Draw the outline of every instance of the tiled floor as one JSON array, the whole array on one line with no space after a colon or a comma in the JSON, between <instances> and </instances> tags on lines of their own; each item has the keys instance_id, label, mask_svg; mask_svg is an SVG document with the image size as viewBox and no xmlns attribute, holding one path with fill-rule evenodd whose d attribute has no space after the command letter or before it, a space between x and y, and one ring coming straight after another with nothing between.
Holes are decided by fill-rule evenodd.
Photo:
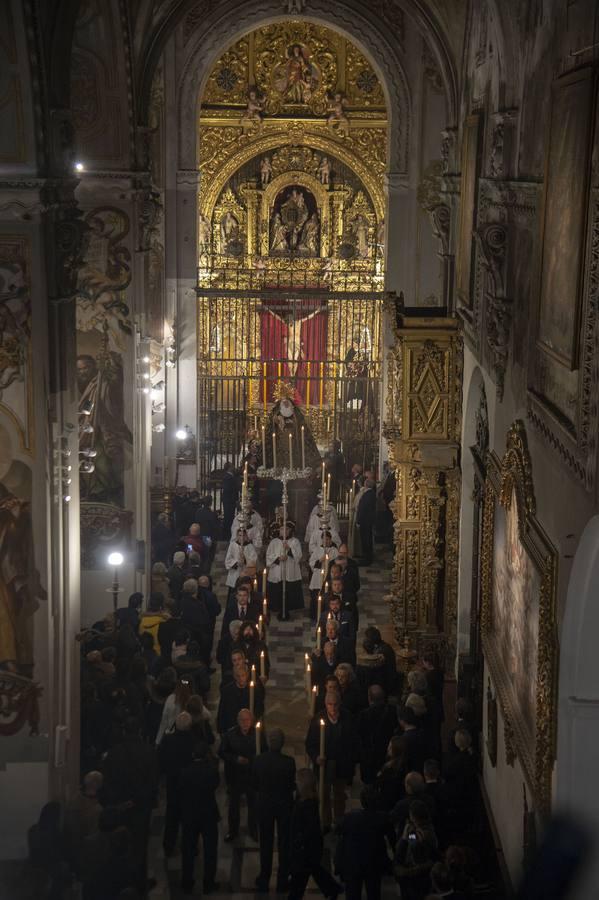
<instances>
[{"instance_id":1,"label":"tiled floor","mask_svg":"<svg viewBox=\"0 0 599 900\"><path fill-rule=\"evenodd\" d=\"M289 623L273 621L268 640L272 663L270 680L267 689L266 717L267 727L280 726L286 734L286 752L294 755L298 768L306 765L304 741L308 718L308 710L304 678L304 655L312 646L313 634L308 616L297 610ZM254 881L258 871L258 847L250 838L244 828L244 810L240 839L232 845L222 842L226 817L226 793L222 785L219 791L219 804L223 820L220 829L218 876L220 888L217 896L235 898L255 894ZM359 596L361 633L368 625L387 623L388 615L383 598L388 586L391 558L388 550L381 550L373 566L360 569L362 588ZM155 900L184 897L179 887L180 873L180 855L165 861L162 850L162 817L160 810L154 818L150 848L150 873L159 881L151 896ZM226 598L223 562L225 548L221 543L213 570L218 594L223 606ZM388 900L398 897L397 888L391 878L384 884L383 899ZM218 672L213 679L211 710L215 712L218 693ZM352 806L357 803L361 781L357 778L352 789ZM196 873L196 896L201 896L201 874L199 861ZM311 881L306 894L316 896L320 893ZM327 856L332 851L333 839L327 838ZM276 856L273 871L273 895L276 870ZM256 894L256 898L264 898L264 894Z\"/></svg>"}]
</instances>

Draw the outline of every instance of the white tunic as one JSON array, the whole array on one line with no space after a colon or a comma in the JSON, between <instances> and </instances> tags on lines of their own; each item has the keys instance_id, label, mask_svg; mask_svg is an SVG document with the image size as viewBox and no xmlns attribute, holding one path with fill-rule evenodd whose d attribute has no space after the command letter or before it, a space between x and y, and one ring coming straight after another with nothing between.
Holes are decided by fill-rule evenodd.
<instances>
[{"instance_id":1,"label":"white tunic","mask_svg":"<svg viewBox=\"0 0 599 900\"><path fill-rule=\"evenodd\" d=\"M257 511L251 513L249 527L247 531L248 536L256 548L259 549L262 547L264 526L262 518ZM233 521L231 531L231 539L235 540L239 529L241 526L241 514L237 513Z\"/></svg>"},{"instance_id":2,"label":"white tunic","mask_svg":"<svg viewBox=\"0 0 599 900\"><path fill-rule=\"evenodd\" d=\"M319 503L313 509L310 515L305 534L305 542L312 548L315 539L319 541L321 536L320 526ZM333 506L329 502L328 507L328 514L329 530L335 543L341 543L339 536L339 523L337 513Z\"/></svg>"},{"instance_id":3,"label":"white tunic","mask_svg":"<svg viewBox=\"0 0 599 900\"><path fill-rule=\"evenodd\" d=\"M227 550L225 561L225 565L227 572L226 585L229 587L234 587L238 578L243 574L243 571L246 566L256 566L257 560L257 550L251 542L242 546L236 541L231 541Z\"/></svg>"},{"instance_id":4,"label":"white tunic","mask_svg":"<svg viewBox=\"0 0 599 900\"><path fill-rule=\"evenodd\" d=\"M322 573L324 569L326 575L327 566L324 561L327 554L329 563L337 557L338 553L338 549L334 546L327 547L319 546L314 548L310 556L309 564L311 569L313 570L310 582L310 590L320 590L322 585ZM322 562L322 568L315 568L316 562Z\"/></svg>"},{"instance_id":5,"label":"white tunic","mask_svg":"<svg viewBox=\"0 0 599 900\"><path fill-rule=\"evenodd\" d=\"M268 567L268 581L274 583L281 583L283 576L283 568L286 567L285 575L287 581L301 581L301 572L300 563L302 556L302 548L298 539L294 537L287 541L290 553L285 563L281 563L279 557L284 553L283 542L280 538L273 539L268 546L266 554L266 564Z\"/></svg>"}]
</instances>

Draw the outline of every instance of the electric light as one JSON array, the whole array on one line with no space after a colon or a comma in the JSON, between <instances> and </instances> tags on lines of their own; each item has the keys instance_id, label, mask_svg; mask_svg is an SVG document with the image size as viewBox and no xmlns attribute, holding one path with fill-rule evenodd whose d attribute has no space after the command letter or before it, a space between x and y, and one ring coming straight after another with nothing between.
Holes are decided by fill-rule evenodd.
<instances>
[{"instance_id":1,"label":"electric light","mask_svg":"<svg viewBox=\"0 0 599 900\"><path fill-rule=\"evenodd\" d=\"M187 432L183 429L178 429L176 432L176 438L179 440L183 440L187 439L188 436Z\"/></svg>"},{"instance_id":2,"label":"electric light","mask_svg":"<svg viewBox=\"0 0 599 900\"><path fill-rule=\"evenodd\" d=\"M119 552L111 552L108 557L108 562L110 566L117 567L123 563L124 559L123 555Z\"/></svg>"}]
</instances>

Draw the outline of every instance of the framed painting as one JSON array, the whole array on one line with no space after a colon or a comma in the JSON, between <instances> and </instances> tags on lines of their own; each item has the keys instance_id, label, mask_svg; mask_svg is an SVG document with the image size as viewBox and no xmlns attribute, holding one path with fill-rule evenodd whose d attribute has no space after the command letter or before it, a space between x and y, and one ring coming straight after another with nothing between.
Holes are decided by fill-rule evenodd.
<instances>
[{"instance_id":1,"label":"framed painting","mask_svg":"<svg viewBox=\"0 0 599 900\"><path fill-rule=\"evenodd\" d=\"M472 307L471 279L473 251L473 231L475 224L475 211L477 199L477 182L480 166L482 122L482 114L478 113L467 117L464 128L461 157L460 222L459 241L456 258L456 288L460 303L468 308Z\"/></svg>"},{"instance_id":2,"label":"framed painting","mask_svg":"<svg viewBox=\"0 0 599 900\"><path fill-rule=\"evenodd\" d=\"M547 814L551 805L551 782L555 751L555 730L558 647L555 614L555 598L557 567L557 553L537 520L531 466L523 423L517 420L508 431L506 450L501 461L494 453L490 454L486 480L483 518L481 587L482 593L481 632L483 649L504 721L511 752L519 759L538 811Z\"/></svg>"},{"instance_id":3,"label":"framed painting","mask_svg":"<svg viewBox=\"0 0 599 900\"><path fill-rule=\"evenodd\" d=\"M553 83L549 142L546 160L545 185L541 240L542 252L539 290L537 339L542 349L570 370L577 369L585 245L588 209L588 192L593 132L596 80L592 67L569 73Z\"/></svg>"}]
</instances>

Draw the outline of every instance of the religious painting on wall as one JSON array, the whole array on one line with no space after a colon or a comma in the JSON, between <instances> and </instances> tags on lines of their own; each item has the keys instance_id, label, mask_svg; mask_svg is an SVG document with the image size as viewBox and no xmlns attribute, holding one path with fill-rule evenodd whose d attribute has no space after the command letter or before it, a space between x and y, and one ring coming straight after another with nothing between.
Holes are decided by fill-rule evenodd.
<instances>
[{"instance_id":1,"label":"religious painting on wall","mask_svg":"<svg viewBox=\"0 0 599 900\"><path fill-rule=\"evenodd\" d=\"M272 73L272 86L281 96L285 103L298 104L308 104L321 81L321 73L319 67L312 61L310 49L306 44L296 43L287 48L285 61L275 66Z\"/></svg>"},{"instance_id":2,"label":"religious painting on wall","mask_svg":"<svg viewBox=\"0 0 599 900\"><path fill-rule=\"evenodd\" d=\"M131 467L132 435L125 418L124 399L124 359L132 331L129 311L124 292L131 279L130 254L125 242L129 227L128 218L122 210L104 206L88 213L85 218L90 228L89 244L79 278L77 308L77 378L79 397L80 450L83 462L80 474L82 566L88 570L105 565L105 550L111 546L128 544L132 515L125 507L125 473Z\"/></svg>"},{"instance_id":3,"label":"religious painting on wall","mask_svg":"<svg viewBox=\"0 0 599 900\"><path fill-rule=\"evenodd\" d=\"M460 220L459 240L456 257L456 286L460 302L468 308L472 306L471 287L471 280L473 249L473 230L475 223L475 210L477 194L477 184L480 166L481 148L482 117L479 113L467 117L464 126L461 163Z\"/></svg>"},{"instance_id":4,"label":"religious painting on wall","mask_svg":"<svg viewBox=\"0 0 599 900\"><path fill-rule=\"evenodd\" d=\"M552 93L551 128L546 166L541 276L539 298L538 339L542 348L571 370L577 368L580 313L588 197L589 162L594 116L593 69L585 68L564 76L554 83Z\"/></svg>"},{"instance_id":5,"label":"religious painting on wall","mask_svg":"<svg viewBox=\"0 0 599 900\"><path fill-rule=\"evenodd\" d=\"M506 730L506 744L513 748L535 797L535 807L543 813L549 812L551 804L551 783L555 752L555 693L557 682L557 634L555 616L555 602L557 554L537 519L530 458L523 423L517 420L508 431L505 455L501 460L493 453L489 454L485 490L481 560L481 634L484 654Z\"/></svg>"}]
</instances>

